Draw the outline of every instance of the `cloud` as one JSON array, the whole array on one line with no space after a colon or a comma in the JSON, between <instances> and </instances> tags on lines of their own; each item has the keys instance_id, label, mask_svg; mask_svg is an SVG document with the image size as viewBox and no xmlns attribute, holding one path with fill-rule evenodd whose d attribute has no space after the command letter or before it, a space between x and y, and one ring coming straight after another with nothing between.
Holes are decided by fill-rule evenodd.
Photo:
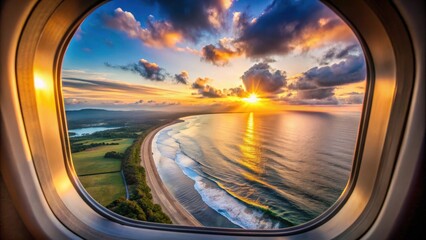
<instances>
[{"instance_id":1,"label":"cloud","mask_svg":"<svg viewBox=\"0 0 426 240\"><path fill-rule=\"evenodd\" d=\"M335 89L331 87L332 88L321 88L305 90L299 90L297 93L296 98L301 99L325 99L334 96L334 91Z\"/></svg>"},{"instance_id":2,"label":"cloud","mask_svg":"<svg viewBox=\"0 0 426 240\"><path fill-rule=\"evenodd\" d=\"M238 87L226 89L224 90L224 94L227 96L234 96L242 98L248 96L248 93L244 90L245 89L241 86Z\"/></svg>"},{"instance_id":3,"label":"cloud","mask_svg":"<svg viewBox=\"0 0 426 240\"><path fill-rule=\"evenodd\" d=\"M309 81L298 80L300 81L297 81L288 85L288 88L294 90L300 90L315 89L319 87L314 83Z\"/></svg>"},{"instance_id":4,"label":"cloud","mask_svg":"<svg viewBox=\"0 0 426 240\"><path fill-rule=\"evenodd\" d=\"M232 19L233 25L233 32L238 35L243 33L242 32L250 25L249 16L244 12L234 12L233 15L233 21Z\"/></svg>"},{"instance_id":5,"label":"cloud","mask_svg":"<svg viewBox=\"0 0 426 240\"><path fill-rule=\"evenodd\" d=\"M139 75L148 80L157 81L164 81L166 78L167 74L165 70L157 65L156 63L152 63L144 59L141 59L136 63L125 65L112 65L108 63L104 63L107 67L116 68L126 71L130 71Z\"/></svg>"},{"instance_id":6,"label":"cloud","mask_svg":"<svg viewBox=\"0 0 426 240\"><path fill-rule=\"evenodd\" d=\"M295 105L336 105L340 104L334 93L335 88L331 87L329 88L321 88L305 90L298 90L296 94L294 94L291 92L287 93L286 95L274 100L284 102L288 104Z\"/></svg>"},{"instance_id":7,"label":"cloud","mask_svg":"<svg viewBox=\"0 0 426 240\"><path fill-rule=\"evenodd\" d=\"M233 18L234 28L239 35L236 42L242 45L245 51L246 56L253 57L260 57L279 54L287 54L298 48L305 50L325 43L329 40L338 41L353 41L353 37L350 30L333 12L318 1L311 0L307 1L275 0L265 9L262 15L252 21L248 21L248 16L241 13L236 13Z\"/></svg>"},{"instance_id":8,"label":"cloud","mask_svg":"<svg viewBox=\"0 0 426 240\"><path fill-rule=\"evenodd\" d=\"M89 71L73 69L62 69L62 76L64 79L69 78L75 78L90 79L103 80L107 79L107 74L102 72Z\"/></svg>"},{"instance_id":9,"label":"cloud","mask_svg":"<svg viewBox=\"0 0 426 240\"><path fill-rule=\"evenodd\" d=\"M157 5L160 13L166 20L162 20L156 21L152 14L147 18L145 23L146 27L142 26L141 22L137 21L133 14L120 8L115 9L112 14L106 14L102 15L102 20L107 27L126 33L129 38L138 39L143 42L146 46L158 48L175 48L178 50L184 50L184 48L175 46L184 40L188 40L192 42L196 42L204 35L218 32L225 27L229 8L232 4L232 0L205 0L201 1L197 0L176 1L160 0L151 0L147 3Z\"/></svg>"},{"instance_id":10,"label":"cloud","mask_svg":"<svg viewBox=\"0 0 426 240\"><path fill-rule=\"evenodd\" d=\"M180 52L185 52L190 53L196 55L201 55L201 52L199 50L195 49L192 48L187 46L188 47L175 47L174 50Z\"/></svg>"},{"instance_id":11,"label":"cloud","mask_svg":"<svg viewBox=\"0 0 426 240\"><path fill-rule=\"evenodd\" d=\"M353 56L355 55L348 55L346 59L339 62L331 65L332 66L316 67L312 68L305 72L299 81L313 82L318 86L338 86L347 84L352 83L360 82L366 79L366 70L365 61L363 55Z\"/></svg>"},{"instance_id":12,"label":"cloud","mask_svg":"<svg viewBox=\"0 0 426 240\"><path fill-rule=\"evenodd\" d=\"M119 81L107 80L100 80L77 78L67 77L63 77L62 80L64 92L66 93L72 92L72 93L85 95L93 93L97 93L105 95L105 93L112 92L121 92L129 94L142 94L157 95L176 94L177 92L169 90L165 90L161 89L144 86L136 84L132 84Z\"/></svg>"},{"instance_id":13,"label":"cloud","mask_svg":"<svg viewBox=\"0 0 426 240\"><path fill-rule=\"evenodd\" d=\"M120 8L117 8L112 15L103 14L102 18L103 22L110 28L126 33L128 37L134 39L138 39L148 46L157 48L168 47L170 48L175 46L179 42L181 41L183 37L180 32L175 30L171 23L166 21L154 21L154 19L151 15L146 21L147 28L143 28L140 22L135 19L134 15L130 12L124 11Z\"/></svg>"},{"instance_id":14,"label":"cloud","mask_svg":"<svg viewBox=\"0 0 426 240\"><path fill-rule=\"evenodd\" d=\"M221 90L215 88L211 86L207 85L200 91L199 92L202 96L210 98L220 98L224 96Z\"/></svg>"},{"instance_id":15,"label":"cloud","mask_svg":"<svg viewBox=\"0 0 426 240\"><path fill-rule=\"evenodd\" d=\"M195 42L206 33L214 33L224 27L227 15L227 10L232 6L232 0L190 0L180 1L158 0L152 0L149 2L154 3L158 6L160 11L170 22L174 29L182 34L187 39Z\"/></svg>"},{"instance_id":16,"label":"cloud","mask_svg":"<svg viewBox=\"0 0 426 240\"><path fill-rule=\"evenodd\" d=\"M75 98L65 98L64 101L66 105L77 105L87 103L88 101L83 99Z\"/></svg>"},{"instance_id":17,"label":"cloud","mask_svg":"<svg viewBox=\"0 0 426 240\"><path fill-rule=\"evenodd\" d=\"M228 64L229 63L229 59L239 56L242 54L242 50L237 47L233 44L233 40L228 38L224 38L219 40L218 46L215 46L211 44L204 46L201 51L202 60L209 62L217 66L224 66Z\"/></svg>"},{"instance_id":18,"label":"cloud","mask_svg":"<svg viewBox=\"0 0 426 240\"><path fill-rule=\"evenodd\" d=\"M177 83L179 83L187 85L188 83L189 75L187 71L182 71L181 73L177 74L174 75L174 78Z\"/></svg>"},{"instance_id":19,"label":"cloud","mask_svg":"<svg viewBox=\"0 0 426 240\"><path fill-rule=\"evenodd\" d=\"M336 98L334 91L339 86L364 81L366 77L366 69L364 57L359 50L358 46L351 45L340 49L333 48L326 52L322 59L323 60L330 61L336 59L341 59L340 61L329 66L315 67L310 69L299 76L293 82L288 85L288 90L296 90L297 94L292 97L289 96L284 99L289 103L294 104L302 103L323 104L341 103L346 104L355 104L362 103L363 98L363 94L353 94L350 96L341 95Z\"/></svg>"},{"instance_id":20,"label":"cloud","mask_svg":"<svg viewBox=\"0 0 426 240\"><path fill-rule=\"evenodd\" d=\"M215 88L207 84L207 83L212 81L211 79L205 78L197 78L193 84L191 86L192 89L194 89L198 90L198 94L202 95L203 97L214 98L219 98L224 97L224 95L221 90Z\"/></svg>"},{"instance_id":21,"label":"cloud","mask_svg":"<svg viewBox=\"0 0 426 240\"><path fill-rule=\"evenodd\" d=\"M286 73L279 70L273 70L268 63L262 62L263 63L258 63L254 65L243 74L241 78L245 87L248 92L253 92L261 94L270 93L276 93L280 91L282 87L286 86Z\"/></svg>"},{"instance_id":22,"label":"cloud","mask_svg":"<svg viewBox=\"0 0 426 240\"><path fill-rule=\"evenodd\" d=\"M210 79L206 78L197 78L193 84L191 85L192 89L201 89L205 87L209 81L211 81Z\"/></svg>"},{"instance_id":23,"label":"cloud","mask_svg":"<svg viewBox=\"0 0 426 240\"><path fill-rule=\"evenodd\" d=\"M150 107L157 106L155 107L168 106L181 105L181 103L179 102L172 102L164 101L158 102L154 100L151 100L145 101L141 99L141 100L136 101L134 104L138 105L142 105L146 107Z\"/></svg>"},{"instance_id":24,"label":"cloud","mask_svg":"<svg viewBox=\"0 0 426 240\"><path fill-rule=\"evenodd\" d=\"M335 96L334 96L323 99L307 99L289 98L287 97L279 99L279 101L285 102L285 103L293 105L338 105L339 103Z\"/></svg>"},{"instance_id":25,"label":"cloud","mask_svg":"<svg viewBox=\"0 0 426 240\"><path fill-rule=\"evenodd\" d=\"M324 56L319 60L320 65L326 65L330 63L330 61L337 59L343 59L348 58L351 54L356 53L354 54L359 55L362 51L359 45L357 44L351 44L341 49L334 47L328 50Z\"/></svg>"},{"instance_id":26,"label":"cloud","mask_svg":"<svg viewBox=\"0 0 426 240\"><path fill-rule=\"evenodd\" d=\"M228 64L231 58L239 57L243 55L252 59L258 60L265 58L269 58L275 55L284 55L292 53L297 50L304 52L312 48L317 48L331 44L338 44L348 45L347 49L331 49L327 56L322 60L322 65L328 64L331 58L343 59L355 48L358 46L351 30L340 18L324 5L318 1L312 0L301 1L293 0L275 0L265 9L261 15L256 18L252 18L246 12L233 12L232 21L232 31L235 37L227 39L226 45L219 42L217 45L209 44L203 47L202 52L202 60L206 61L218 66L223 66Z\"/></svg>"},{"instance_id":27,"label":"cloud","mask_svg":"<svg viewBox=\"0 0 426 240\"><path fill-rule=\"evenodd\" d=\"M340 103L345 104L362 104L364 99L364 93L354 92L350 92L352 93L341 94L338 98Z\"/></svg>"},{"instance_id":28,"label":"cloud","mask_svg":"<svg viewBox=\"0 0 426 240\"><path fill-rule=\"evenodd\" d=\"M213 98L221 98L229 96L243 97L247 97L247 92L244 90L242 86L220 90L208 84L208 83L212 82L212 80L208 78L198 78L192 83L191 87L192 89L196 89L197 91L198 92L194 95L201 95L202 97Z\"/></svg>"}]
</instances>

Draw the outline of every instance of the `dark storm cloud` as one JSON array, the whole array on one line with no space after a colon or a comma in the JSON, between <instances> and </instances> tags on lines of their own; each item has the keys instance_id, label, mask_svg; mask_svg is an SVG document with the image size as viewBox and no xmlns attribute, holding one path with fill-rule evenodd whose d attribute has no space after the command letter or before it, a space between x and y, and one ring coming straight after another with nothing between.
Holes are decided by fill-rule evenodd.
<instances>
[{"instance_id":1,"label":"dark storm cloud","mask_svg":"<svg viewBox=\"0 0 426 240\"><path fill-rule=\"evenodd\" d=\"M271 54L286 54L293 50L295 43L302 43L304 39L309 33L317 31L321 29L325 30L330 29L342 23L339 19L331 19L332 13L318 1L299 1L275 0L272 4L267 7L263 14L248 25L246 17L241 18L233 21L238 23L237 25L241 35L236 41L244 46L246 55L250 57L259 57ZM319 19L329 19L328 22L321 24Z\"/></svg>"},{"instance_id":2,"label":"dark storm cloud","mask_svg":"<svg viewBox=\"0 0 426 240\"><path fill-rule=\"evenodd\" d=\"M184 84L187 85L188 83L189 75L187 71L182 71L181 73L177 74L174 75L174 80L178 83Z\"/></svg>"},{"instance_id":3,"label":"dark storm cloud","mask_svg":"<svg viewBox=\"0 0 426 240\"><path fill-rule=\"evenodd\" d=\"M303 74L299 81L305 81L312 82L319 86L336 86L359 82L365 80L366 76L366 68L364 59L362 55L356 56L350 55L344 60L337 63L330 65L332 66L316 67L312 68Z\"/></svg>"},{"instance_id":4,"label":"dark storm cloud","mask_svg":"<svg viewBox=\"0 0 426 240\"><path fill-rule=\"evenodd\" d=\"M254 65L249 69L245 72L241 78L245 87L248 92L254 92L263 94L268 93L275 93L280 91L280 89L286 85L286 73L279 70L274 70L270 67L268 63L262 62L263 63L258 63Z\"/></svg>"},{"instance_id":5,"label":"dark storm cloud","mask_svg":"<svg viewBox=\"0 0 426 240\"><path fill-rule=\"evenodd\" d=\"M231 1L223 0L182 0L178 1L170 0L152 0L148 2L157 4L161 13L169 20L174 29L182 33L186 38L196 42L205 32L213 33L223 27L227 16L227 11L231 5Z\"/></svg>"},{"instance_id":6,"label":"dark storm cloud","mask_svg":"<svg viewBox=\"0 0 426 240\"><path fill-rule=\"evenodd\" d=\"M141 59L136 63L125 65L112 65L108 63L104 63L107 67L116 68L126 71L129 71L138 74L142 77L148 80L157 81L164 81L166 78L167 74L164 69L160 67L155 63L148 62L148 61L144 59Z\"/></svg>"}]
</instances>

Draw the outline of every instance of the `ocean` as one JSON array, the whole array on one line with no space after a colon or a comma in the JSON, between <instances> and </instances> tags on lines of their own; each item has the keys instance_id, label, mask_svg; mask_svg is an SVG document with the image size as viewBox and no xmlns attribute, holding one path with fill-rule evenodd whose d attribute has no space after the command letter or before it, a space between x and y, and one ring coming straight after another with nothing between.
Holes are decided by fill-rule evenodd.
<instances>
[{"instance_id":1,"label":"ocean","mask_svg":"<svg viewBox=\"0 0 426 240\"><path fill-rule=\"evenodd\" d=\"M335 113L286 111L270 113L229 113L191 116L182 118L183 121L164 128L155 135L152 144L153 154L157 169L163 182L169 190L181 204L205 226L232 228L257 229L275 229L298 225L313 219L328 209L340 196L348 181L351 171L360 117L360 113L348 112Z\"/></svg>"}]
</instances>

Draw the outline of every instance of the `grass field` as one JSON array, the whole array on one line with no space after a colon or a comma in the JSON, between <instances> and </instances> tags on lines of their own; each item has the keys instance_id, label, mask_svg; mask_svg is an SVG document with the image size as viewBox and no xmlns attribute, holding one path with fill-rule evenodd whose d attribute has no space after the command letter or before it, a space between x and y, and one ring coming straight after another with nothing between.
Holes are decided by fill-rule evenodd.
<instances>
[{"instance_id":1,"label":"grass field","mask_svg":"<svg viewBox=\"0 0 426 240\"><path fill-rule=\"evenodd\" d=\"M121 197L126 197L126 192L125 183L121 175L121 166L124 159L104 158L105 154L112 151L123 153L134 143L134 140L138 138L148 130L159 123L157 113L143 112L140 119L135 119L134 113L124 111L116 112L104 110L99 110L88 109L84 110L74 111L67 112L68 126L73 126L75 128L81 128L90 127L94 124L105 124L109 126L121 126L123 127L93 133L89 135L70 137L70 141L73 165L81 183L89 194L98 202L105 207ZM131 190L136 186L128 186ZM169 117L169 112L165 114ZM151 118L146 116L151 114ZM106 145L108 144L118 144L116 145Z\"/></svg>"},{"instance_id":2,"label":"grass field","mask_svg":"<svg viewBox=\"0 0 426 240\"><path fill-rule=\"evenodd\" d=\"M120 172L116 172L118 173L97 174L96 175L82 176L79 177L80 181L83 185L86 190L96 201L105 206L117 199L121 197L125 197L125 189L123 180Z\"/></svg>"},{"instance_id":3,"label":"grass field","mask_svg":"<svg viewBox=\"0 0 426 240\"><path fill-rule=\"evenodd\" d=\"M107 139L103 138L101 139L97 139L83 140L85 144L97 143L101 142L110 143L117 143L120 145L110 145L100 146L88 149L84 151L75 153L72 154L73 162L76 171L78 175L95 174L109 172L120 171L121 167L121 160L117 159L108 158L104 158L105 153L110 151L114 151L123 153L133 142L133 139L128 138L118 139Z\"/></svg>"},{"instance_id":4,"label":"grass field","mask_svg":"<svg viewBox=\"0 0 426 240\"><path fill-rule=\"evenodd\" d=\"M105 206L117 199L126 196L124 183L120 172L121 170L121 159L108 158L104 158L105 153L113 151L124 153L127 148L132 145L134 139L130 138L121 138L117 139L105 138L92 138L88 136L73 144L78 143L86 145L97 143L118 143L118 145L103 145L87 149L80 152L72 153L73 164L80 181L86 190L96 201Z\"/></svg>"}]
</instances>

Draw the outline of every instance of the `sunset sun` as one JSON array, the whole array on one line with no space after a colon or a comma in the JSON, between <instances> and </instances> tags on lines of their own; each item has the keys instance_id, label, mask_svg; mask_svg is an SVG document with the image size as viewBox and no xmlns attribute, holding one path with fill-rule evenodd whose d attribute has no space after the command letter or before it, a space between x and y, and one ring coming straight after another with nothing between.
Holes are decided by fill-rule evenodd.
<instances>
[{"instance_id":1,"label":"sunset sun","mask_svg":"<svg viewBox=\"0 0 426 240\"><path fill-rule=\"evenodd\" d=\"M244 98L244 101L248 103L253 104L257 103L259 100L259 99L255 93L250 94L247 98Z\"/></svg>"}]
</instances>

